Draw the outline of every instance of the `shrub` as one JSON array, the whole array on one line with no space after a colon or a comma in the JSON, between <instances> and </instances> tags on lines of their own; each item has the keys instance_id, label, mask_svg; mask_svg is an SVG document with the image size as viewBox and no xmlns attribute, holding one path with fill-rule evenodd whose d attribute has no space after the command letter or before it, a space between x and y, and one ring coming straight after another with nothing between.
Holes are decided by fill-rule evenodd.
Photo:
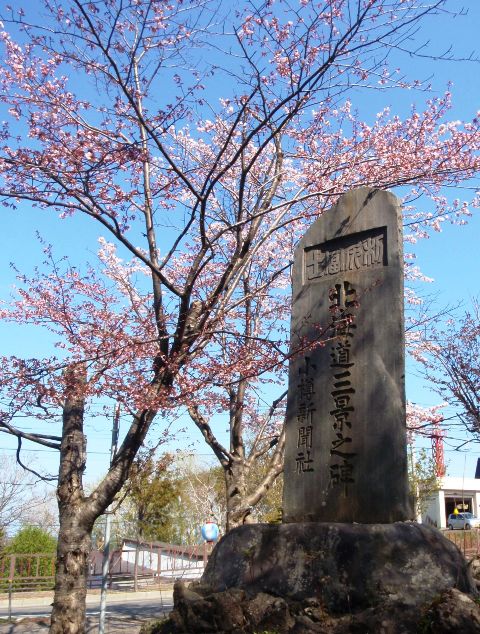
<instances>
[{"instance_id":1,"label":"shrub","mask_svg":"<svg viewBox=\"0 0 480 634\"><path fill-rule=\"evenodd\" d=\"M2 550L1 558L2 579L9 579L11 557L15 555L14 587L19 588L26 584L22 579L30 578L27 585L30 589L46 587L51 585L48 579L52 577L54 572L54 565L57 541L54 537L39 527L35 526L26 526L15 535ZM6 589L4 580L2 584L2 589Z\"/></svg>"}]
</instances>

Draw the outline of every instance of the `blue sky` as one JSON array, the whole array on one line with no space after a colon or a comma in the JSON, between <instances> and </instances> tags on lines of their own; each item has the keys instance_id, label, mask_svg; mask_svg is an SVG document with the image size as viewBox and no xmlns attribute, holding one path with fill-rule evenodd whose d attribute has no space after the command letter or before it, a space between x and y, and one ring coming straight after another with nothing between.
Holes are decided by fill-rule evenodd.
<instances>
[{"instance_id":1,"label":"blue sky","mask_svg":"<svg viewBox=\"0 0 480 634\"><path fill-rule=\"evenodd\" d=\"M35 236L38 230L48 242L53 242L57 254L69 254L73 260L93 259L97 246L97 228L83 218L61 221L51 213L32 210L25 205L16 212L4 210L2 221L2 247L0 251L0 297L6 299L15 277L8 267L12 260L26 273L42 260L41 248ZM467 305L471 297L479 294L477 253L480 233L480 211L477 216L471 219L467 226L459 227L445 223L443 232L433 235L416 246L417 263L426 274L436 280L424 291L438 294L438 307L463 301ZM480 108L480 64L465 61L432 63L429 59L422 60L412 59L413 74L418 77L431 77L438 95L443 94L449 80L453 81L454 110L449 114L452 119L471 118ZM480 25L480 3L469 2L469 17L429 19L424 27L424 39L432 39L436 53L441 53L452 44L455 56L466 59L475 49ZM86 480L93 481L99 478L108 462L111 427L110 421L99 418L88 421L87 427L89 452ZM352 94L353 105L367 118L373 119L378 111L388 104L394 113L404 114L408 112L411 102L423 100L423 96L412 92L392 93L376 92ZM48 341L38 333L0 325L0 339L3 353L30 356L40 355L49 351ZM473 476L477 457L480 457L480 444L472 443L467 454L452 451L450 445L461 444L448 440L446 447L449 474ZM407 365L407 398L423 406L435 404L440 401L419 378L413 364ZM34 449L38 464L48 465L55 472L55 453L45 449ZM0 451L13 452L16 442L4 434L0 439ZM197 452L207 454L206 446L199 440ZM188 443L187 436L180 436L179 446L186 447ZM455 193L463 198L461 191ZM452 6L461 4L452 1Z\"/></svg>"}]
</instances>

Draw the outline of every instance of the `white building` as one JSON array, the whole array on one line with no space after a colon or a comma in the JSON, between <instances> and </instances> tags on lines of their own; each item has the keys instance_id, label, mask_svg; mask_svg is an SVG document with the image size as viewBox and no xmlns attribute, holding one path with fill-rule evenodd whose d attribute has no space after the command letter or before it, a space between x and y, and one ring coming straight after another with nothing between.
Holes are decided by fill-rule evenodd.
<instances>
[{"instance_id":1,"label":"white building","mask_svg":"<svg viewBox=\"0 0 480 634\"><path fill-rule=\"evenodd\" d=\"M121 551L117 551L121 554L121 559L119 571L125 570L133 573L136 565L139 575L166 578L196 579L202 576L207 559L212 549L212 544L199 544L192 546L183 546L173 545L161 542L146 542L128 539L124 539Z\"/></svg>"},{"instance_id":2,"label":"white building","mask_svg":"<svg viewBox=\"0 0 480 634\"><path fill-rule=\"evenodd\" d=\"M447 518L454 511L455 507L460 511L470 512L479 517L480 517L480 479L474 478L452 477L445 476L440 482L440 488L431 496L426 508L422 515L422 523L426 524L433 525L439 528L447 528Z\"/></svg>"}]
</instances>

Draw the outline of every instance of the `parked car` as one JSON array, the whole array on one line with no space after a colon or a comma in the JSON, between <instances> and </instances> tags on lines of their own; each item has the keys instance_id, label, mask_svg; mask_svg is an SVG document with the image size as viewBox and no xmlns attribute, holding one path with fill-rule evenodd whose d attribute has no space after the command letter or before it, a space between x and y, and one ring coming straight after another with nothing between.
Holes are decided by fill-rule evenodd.
<instances>
[{"instance_id":1,"label":"parked car","mask_svg":"<svg viewBox=\"0 0 480 634\"><path fill-rule=\"evenodd\" d=\"M449 515L447 525L449 530L458 529L463 529L480 528L480 518L477 518L474 514L467 512L463 512L465 513L451 514Z\"/></svg>"}]
</instances>

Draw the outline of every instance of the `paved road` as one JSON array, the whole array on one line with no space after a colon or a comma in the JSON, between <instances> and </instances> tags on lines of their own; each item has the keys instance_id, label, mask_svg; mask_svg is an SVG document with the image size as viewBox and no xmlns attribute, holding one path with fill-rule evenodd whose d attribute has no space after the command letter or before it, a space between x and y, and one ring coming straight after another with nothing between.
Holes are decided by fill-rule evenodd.
<instances>
[{"instance_id":1,"label":"paved road","mask_svg":"<svg viewBox=\"0 0 480 634\"><path fill-rule=\"evenodd\" d=\"M156 591L145 592L112 594L107 597L106 632L138 632L143 621L157 618L173 609L172 591ZM20 599L14 597L12 604L12 615L13 623L0 623L0 634L16 634L22 632L47 632L50 610L51 596L38 598ZM87 599L87 625L86 632L96 632L98 628L99 604L99 595L89 595ZM5 619L8 615L8 607L3 599L0 603L0 618Z\"/></svg>"}]
</instances>

